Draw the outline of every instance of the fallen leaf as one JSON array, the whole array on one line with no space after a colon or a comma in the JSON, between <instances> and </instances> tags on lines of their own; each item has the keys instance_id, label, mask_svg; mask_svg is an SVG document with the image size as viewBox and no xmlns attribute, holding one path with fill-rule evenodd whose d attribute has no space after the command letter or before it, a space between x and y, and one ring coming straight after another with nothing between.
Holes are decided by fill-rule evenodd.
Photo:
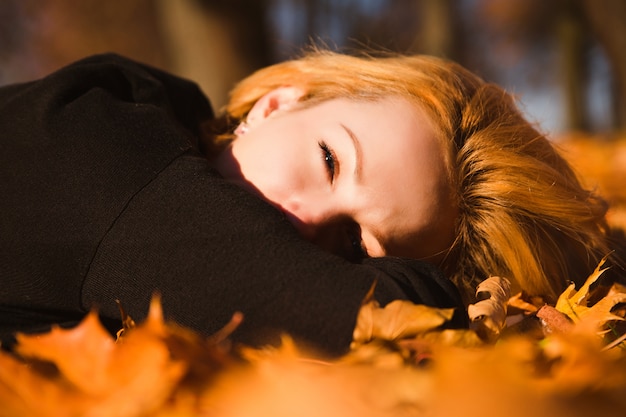
<instances>
[{"instance_id":1,"label":"fallen leaf","mask_svg":"<svg viewBox=\"0 0 626 417\"><path fill-rule=\"evenodd\" d=\"M536 313L539 309L544 304L543 300L537 300L531 299L530 302L525 299L525 295L521 292L520 292L510 297L507 303L508 306L507 311L510 311L512 309L516 309L522 312L527 314L532 313Z\"/></svg>"},{"instance_id":2,"label":"fallen leaf","mask_svg":"<svg viewBox=\"0 0 626 417\"><path fill-rule=\"evenodd\" d=\"M554 333L563 333L571 331L575 326L569 317L552 306L546 305L537 311L537 316L541 321L545 334L548 335Z\"/></svg>"},{"instance_id":3,"label":"fallen leaf","mask_svg":"<svg viewBox=\"0 0 626 417\"><path fill-rule=\"evenodd\" d=\"M418 416L432 392L429 375L410 367L380 368L361 363L332 363L316 361L294 356L290 346L285 356L282 349L266 350L262 360L236 367L229 372L221 374L214 384L212 389L206 392L201 402L212 417L316 417L320 416L341 417L356 415L364 417L405 416Z\"/></svg>"},{"instance_id":4,"label":"fallen leaf","mask_svg":"<svg viewBox=\"0 0 626 417\"><path fill-rule=\"evenodd\" d=\"M104 329L93 311L74 329L53 328L49 333L38 335L18 335L15 351L19 358L2 357L3 368L19 372L20 378L14 381L7 380L11 376L0 373L0 399L12 393L11 404L12 414L7 413L0 416L104 416L113 415L117 417L147 415L163 406L184 376L189 376L190 353L201 346L198 335L194 335L187 349L182 348L183 334L189 336L192 332L177 331L175 326L169 327L164 324L159 300L154 298L147 320L141 325L129 330L117 344Z\"/></svg>"},{"instance_id":5,"label":"fallen leaf","mask_svg":"<svg viewBox=\"0 0 626 417\"><path fill-rule=\"evenodd\" d=\"M356 326L353 335L352 349L358 345L375 339L394 340L411 337L437 328L452 318L455 309L447 308L438 308L415 304L409 301L401 300L393 300L382 309L376 301L371 301L362 306L358 314Z\"/></svg>"},{"instance_id":6,"label":"fallen leaf","mask_svg":"<svg viewBox=\"0 0 626 417\"><path fill-rule=\"evenodd\" d=\"M496 340L506 323L507 311L507 306L510 296L510 282L505 278L494 276L485 280L478 285L476 292L477 298L484 296L488 297L468 306L468 315L470 319L470 328L476 331L477 334L486 341L492 341Z\"/></svg>"},{"instance_id":7,"label":"fallen leaf","mask_svg":"<svg viewBox=\"0 0 626 417\"><path fill-rule=\"evenodd\" d=\"M602 274L606 269L600 269L608 257L604 257L599 263L595 270L587 279L583 285L579 290L575 290L575 284L571 283L568 287L559 297L555 306L555 308L570 317L574 322L578 322L580 318L588 308L587 304L590 294L590 287Z\"/></svg>"},{"instance_id":8,"label":"fallen leaf","mask_svg":"<svg viewBox=\"0 0 626 417\"><path fill-rule=\"evenodd\" d=\"M612 311L615 306L621 303L626 303L626 288L620 285L613 285L607 294L594 304L590 306L588 305L590 297L590 287L601 275L607 268L601 268L607 258L605 257L599 263L595 270L588 278L582 287L577 292L573 283L561 295L557 301L556 309L569 317L573 322L577 323L576 330L580 332L586 332L603 334L609 329L605 326L610 322L625 320L622 316L616 314Z\"/></svg>"}]
</instances>

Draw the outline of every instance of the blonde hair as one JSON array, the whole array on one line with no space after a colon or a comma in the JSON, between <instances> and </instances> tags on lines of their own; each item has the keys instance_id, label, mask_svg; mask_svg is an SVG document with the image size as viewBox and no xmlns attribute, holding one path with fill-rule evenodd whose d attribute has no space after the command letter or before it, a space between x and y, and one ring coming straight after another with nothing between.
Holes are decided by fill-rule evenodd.
<instances>
[{"instance_id":1,"label":"blonde hair","mask_svg":"<svg viewBox=\"0 0 626 417\"><path fill-rule=\"evenodd\" d=\"M548 140L523 118L511 97L500 87L487 83L458 64L430 56L352 56L326 51L315 51L298 59L284 62L260 70L244 80L233 90L222 121L228 132L241 120L260 97L277 87L291 85L306 91L301 105L310 105L335 98L375 99L391 95L401 96L423 109L435 123L437 132L448 151L446 156L459 213L457 220L455 238L440 265L465 296L467 303L472 299L476 284L489 276L498 275L510 278L516 288L552 301L570 280L579 282L587 276L601 257L607 254L605 214L607 206L602 199L582 187L573 171ZM227 132L222 138L231 138Z\"/></svg>"}]
</instances>

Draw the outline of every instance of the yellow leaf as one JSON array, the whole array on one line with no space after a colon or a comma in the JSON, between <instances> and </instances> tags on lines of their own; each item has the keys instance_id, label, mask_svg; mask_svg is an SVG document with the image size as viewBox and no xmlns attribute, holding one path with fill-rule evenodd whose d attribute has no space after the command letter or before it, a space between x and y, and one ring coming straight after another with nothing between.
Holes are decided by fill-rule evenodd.
<instances>
[{"instance_id":1,"label":"yellow leaf","mask_svg":"<svg viewBox=\"0 0 626 417\"><path fill-rule=\"evenodd\" d=\"M600 269L605 262L607 257L604 257L599 263L594 271L587 279L583 286L577 291L575 289L575 284L573 283L559 296L555 308L569 317L575 322L578 322L588 308L587 303L589 296L590 287L601 275L607 268L603 269Z\"/></svg>"},{"instance_id":2,"label":"yellow leaf","mask_svg":"<svg viewBox=\"0 0 626 417\"><path fill-rule=\"evenodd\" d=\"M626 303L626 295L625 288L622 286L614 285L609 292L605 296L592 306L579 312L578 315L580 321L578 325L581 329L588 329L598 331L602 331L606 323L610 321L622 321L624 318L615 314L611 311L618 303Z\"/></svg>"}]
</instances>

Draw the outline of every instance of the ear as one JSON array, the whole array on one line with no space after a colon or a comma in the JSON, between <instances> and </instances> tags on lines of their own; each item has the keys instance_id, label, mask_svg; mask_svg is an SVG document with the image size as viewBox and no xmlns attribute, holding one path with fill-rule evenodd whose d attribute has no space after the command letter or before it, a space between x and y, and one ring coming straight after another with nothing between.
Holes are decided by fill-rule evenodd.
<instances>
[{"instance_id":1,"label":"ear","mask_svg":"<svg viewBox=\"0 0 626 417\"><path fill-rule=\"evenodd\" d=\"M257 123L267 118L276 111L288 110L294 106L305 93L299 88L291 86L282 86L284 87L279 87L267 93L257 101L247 115L246 121L249 127L253 127Z\"/></svg>"}]
</instances>

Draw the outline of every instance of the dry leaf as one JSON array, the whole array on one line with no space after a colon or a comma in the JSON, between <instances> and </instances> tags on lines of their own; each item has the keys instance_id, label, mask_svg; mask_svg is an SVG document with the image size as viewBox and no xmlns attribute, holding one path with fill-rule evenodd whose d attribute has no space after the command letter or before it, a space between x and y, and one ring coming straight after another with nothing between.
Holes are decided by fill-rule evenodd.
<instances>
[{"instance_id":1,"label":"dry leaf","mask_svg":"<svg viewBox=\"0 0 626 417\"><path fill-rule=\"evenodd\" d=\"M507 310L507 306L510 296L510 283L506 278L498 277L490 277L479 284L476 291L477 299L482 295L489 297L474 304L468 306L468 315L470 319L470 328L476 331L479 336L485 340L490 341L494 341L498 337L506 322Z\"/></svg>"},{"instance_id":2,"label":"dry leaf","mask_svg":"<svg viewBox=\"0 0 626 417\"><path fill-rule=\"evenodd\" d=\"M0 397L3 406L0 412L1 417L90 416L145 416L164 408L176 387L181 387L202 373L201 378L195 380L196 387L205 385L223 363L221 351L212 345L208 345L195 333L177 326L164 324L159 299L154 298L147 320L139 326L128 330L118 343L103 329L95 313L90 313L76 328L68 330L54 328L51 332L40 335L18 335L15 350L20 359L3 353L0 357Z\"/></svg>"},{"instance_id":3,"label":"dry leaf","mask_svg":"<svg viewBox=\"0 0 626 417\"><path fill-rule=\"evenodd\" d=\"M352 347L365 343L374 339L395 340L411 337L437 328L452 318L455 309L443 309L415 304L409 301L401 300L394 300L382 309L376 301L371 301L362 306L357 317L357 323L353 335Z\"/></svg>"},{"instance_id":4,"label":"dry leaf","mask_svg":"<svg viewBox=\"0 0 626 417\"><path fill-rule=\"evenodd\" d=\"M542 340L522 334L503 337L495 344L484 344L472 330L441 329L440 325L451 317L452 311L414 305L407 302L390 303L383 309L370 298L363 304L353 349L343 358L328 360L305 351L287 335L279 347L257 349L245 348L240 355L228 349L227 336L242 318L238 315L213 338L204 338L189 330L163 320L160 303L154 298L147 321L127 328L117 343L101 328L93 312L77 328L70 330L57 329L41 336L19 336L17 349L21 357L0 351L0 417L126 416L131 417L240 417L325 416L402 417L417 416L444 417L460 415L467 417L527 417L582 416L622 417L626 402L626 355L623 349L604 349L602 340L581 321L570 332L554 333ZM625 289L616 285L598 305L598 318L588 309L585 313L591 322L605 321L613 303L622 299ZM506 305L506 290L499 284L478 289Z\"/></svg>"},{"instance_id":5,"label":"dry leaf","mask_svg":"<svg viewBox=\"0 0 626 417\"><path fill-rule=\"evenodd\" d=\"M601 331L607 322L612 321L619 321L624 320L624 318L612 313L613 307L620 303L626 303L626 292L623 292L623 286L619 292L614 289L618 288L614 286L608 294L589 308L578 313L580 320L580 327L589 327Z\"/></svg>"},{"instance_id":6,"label":"dry leaf","mask_svg":"<svg viewBox=\"0 0 626 417\"><path fill-rule=\"evenodd\" d=\"M570 317L574 322L578 322L584 311L588 309L587 302L589 298L591 285L597 280L606 269L601 269L601 266L607 261L605 256L599 263L595 270L587 279L581 288L577 292L575 289L575 284L571 283L567 289L559 296L555 308Z\"/></svg>"},{"instance_id":7,"label":"dry leaf","mask_svg":"<svg viewBox=\"0 0 626 417\"><path fill-rule=\"evenodd\" d=\"M435 354L432 362L433 396L426 406L424 415L435 417L459 416L470 417L553 417L557 416L578 417L622 417L626 408L626 357L622 354L601 352L597 337L587 335L576 337L569 333L564 335L554 336L541 343L520 336L502 340L498 343L481 349L442 348ZM572 381L568 381L568 375L572 375Z\"/></svg>"},{"instance_id":8,"label":"dry leaf","mask_svg":"<svg viewBox=\"0 0 626 417\"><path fill-rule=\"evenodd\" d=\"M607 294L592 306L588 305L590 294L590 287L601 275L608 268L600 269L606 260L606 256L600 262L594 271L588 278L580 290L576 291L574 284L571 284L567 290L562 293L557 302L556 309L565 314L574 322L578 324L576 328L578 331L603 333L607 330L605 327L608 322L625 320L620 316L615 314L611 311L617 304L626 303L626 289L622 286L614 285Z\"/></svg>"},{"instance_id":9,"label":"dry leaf","mask_svg":"<svg viewBox=\"0 0 626 417\"><path fill-rule=\"evenodd\" d=\"M263 360L235 368L230 372L221 374L211 390L207 392L202 401L213 417L316 417L320 416L337 417L353 416L372 417L417 415L431 394L429 375L408 367L390 368L383 369L363 364L331 363L299 358L288 347L286 356L281 349L265 350Z\"/></svg>"},{"instance_id":10,"label":"dry leaf","mask_svg":"<svg viewBox=\"0 0 626 417\"><path fill-rule=\"evenodd\" d=\"M569 318L569 317L552 306L546 305L541 308L537 313L537 316L541 321L545 334L548 335L554 333L564 333L572 330L574 326L573 322Z\"/></svg>"},{"instance_id":11,"label":"dry leaf","mask_svg":"<svg viewBox=\"0 0 626 417\"><path fill-rule=\"evenodd\" d=\"M513 309L517 309L526 314L532 313L536 313L540 307L544 305L543 300L535 300L531 299L530 302L525 299L525 295L521 292L520 292L510 297L507 303L508 307L507 309L509 312Z\"/></svg>"},{"instance_id":12,"label":"dry leaf","mask_svg":"<svg viewBox=\"0 0 626 417\"><path fill-rule=\"evenodd\" d=\"M57 411L60 416L66 410L67 414L98 415L133 416L140 411L149 411L158 408L165 402L172 387L176 385L186 370L185 363L171 360L168 347L161 338L163 328L160 307L153 303L148 320L142 327L128 333L120 344L115 344L111 336L103 329L94 313L90 313L80 325L70 330L53 329L50 333L36 336L19 335L16 352L25 358L54 365L58 371L53 380L71 398L79 394L85 399L84 404L66 400L62 392L57 395L53 404L25 399L28 405ZM90 411L79 409L87 406Z\"/></svg>"}]
</instances>

